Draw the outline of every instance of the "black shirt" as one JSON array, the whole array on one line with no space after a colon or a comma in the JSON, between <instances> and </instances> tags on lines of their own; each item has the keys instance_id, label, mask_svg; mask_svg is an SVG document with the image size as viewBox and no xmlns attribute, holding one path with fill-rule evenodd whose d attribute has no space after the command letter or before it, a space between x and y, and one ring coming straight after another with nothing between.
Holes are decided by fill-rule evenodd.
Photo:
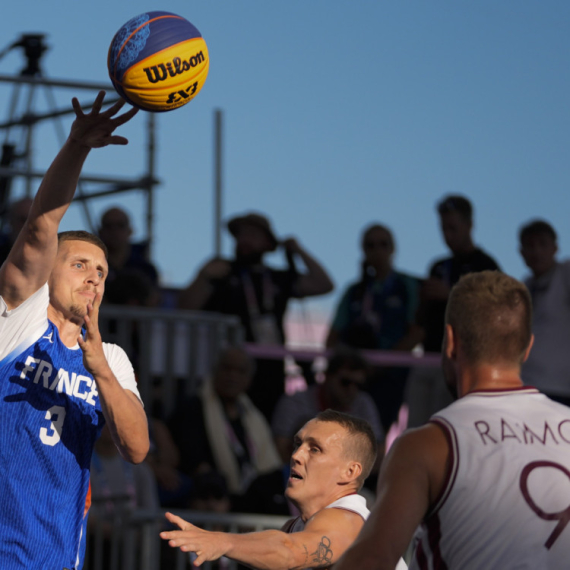
<instances>
[{"instance_id":1,"label":"black shirt","mask_svg":"<svg viewBox=\"0 0 570 570\"><path fill-rule=\"evenodd\" d=\"M450 287L456 284L462 276L469 273L487 270L500 270L499 266L494 259L479 248L475 248L474 250L464 255L459 255L437 261L431 266L429 276L443 280ZM418 320L425 330L424 349L430 352L440 352L444 334L444 320L447 301L427 300L421 303Z\"/></svg>"}]
</instances>

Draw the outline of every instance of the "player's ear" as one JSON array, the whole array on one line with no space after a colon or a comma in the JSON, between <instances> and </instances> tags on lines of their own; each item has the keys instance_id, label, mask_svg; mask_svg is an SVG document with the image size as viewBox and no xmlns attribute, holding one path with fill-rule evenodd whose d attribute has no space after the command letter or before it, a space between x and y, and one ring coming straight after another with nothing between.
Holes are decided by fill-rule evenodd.
<instances>
[{"instance_id":1,"label":"player's ear","mask_svg":"<svg viewBox=\"0 0 570 570\"><path fill-rule=\"evenodd\" d=\"M524 354L522 362L525 363L528 358L534 342L535 337L532 333L531 336L529 344Z\"/></svg>"},{"instance_id":2,"label":"player's ear","mask_svg":"<svg viewBox=\"0 0 570 570\"><path fill-rule=\"evenodd\" d=\"M345 472L345 479L347 483L352 482L359 478L362 473L362 466L360 462L352 461L347 464Z\"/></svg>"},{"instance_id":3,"label":"player's ear","mask_svg":"<svg viewBox=\"0 0 570 570\"><path fill-rule=\"evenodd\" d=\"M456 356L457 348L457 338L454 330L450 324L445 324L445 332L442 349L446 357L450 360L455 360Z\"/></svg>"}]
</instances>

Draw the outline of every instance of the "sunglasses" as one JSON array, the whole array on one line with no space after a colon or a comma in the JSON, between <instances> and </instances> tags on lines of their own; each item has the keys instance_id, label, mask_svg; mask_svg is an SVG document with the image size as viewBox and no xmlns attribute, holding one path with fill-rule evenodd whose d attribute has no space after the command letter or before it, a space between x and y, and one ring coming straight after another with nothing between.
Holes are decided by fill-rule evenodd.
<instances>
[{"instance_id":1,"label":"sunglasses","mask_svg":"<svg viewBox=\"0 0 570 570\"><path fill-rule=\"evenodd\" d=\"M359 388L363 387L364 383L361 381L352 379L347 377L342 377L338 380L341 386L346 388L352 385L354 385Z\"/></svg>"}]
</instances>

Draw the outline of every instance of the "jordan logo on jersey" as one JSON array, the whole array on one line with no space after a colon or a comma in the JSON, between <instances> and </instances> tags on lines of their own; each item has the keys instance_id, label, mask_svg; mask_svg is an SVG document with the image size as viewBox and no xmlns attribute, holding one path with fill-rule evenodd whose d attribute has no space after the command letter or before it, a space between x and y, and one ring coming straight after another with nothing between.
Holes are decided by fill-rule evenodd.
<instances>
[{"instance_id":1,"label":"jordan logo on jersey","mask_svg":"<svg viewBox=\"0 0 570 570\"><path fill-rule=\"evenodd\" d=\"M69 396L76 397L95 407L98 394L96 383L93 378L73 372L69 372L62 368L55 370L52 364L44 360L29 355L20 374L20 379L31 381L35 384L41 384L45 388L60 393L64 392Z\"/></svg>"}]
</instances>

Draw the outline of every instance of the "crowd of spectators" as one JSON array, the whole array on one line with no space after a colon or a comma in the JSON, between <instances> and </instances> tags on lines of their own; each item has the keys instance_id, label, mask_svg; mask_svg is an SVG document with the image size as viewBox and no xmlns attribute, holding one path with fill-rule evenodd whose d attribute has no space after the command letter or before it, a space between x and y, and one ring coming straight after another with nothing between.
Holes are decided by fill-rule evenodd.
<instances>
[{"instance_id":1,"label":"crowd of spectators","mask_svg":"<svg viewBox=\"0 0 570 570\"><path fill-rule=\"evenodd\" d=\"M283 498L294 434L307 421L328 407L369 420L377 439L381 460L387 434L404 404L409 412L408 426L418 426L451 401L438 367L373 366L365 359L368 350L440 352L443 335L443 323L449 291L465 273L501 269L495 259L473 243L473 207L466 197L450 194L437 203L440 227L450 255L433 263L425 277L411 276L393 267L396 239L388 227L377 222L363 229L361 240L361 274L339 297L327 335L328 363L322 378L307 377L307 390L286 394L285 368L282 358L252 358L244 347L233 346L223 350L196 394L180 401L167 417L149 417L151 451L143 467L134 469L112 450L104 433L93 457L92 481L94 517L110 508L109 497L121 497L126 504L245 512L288 513L290 508ZM211 258L177 297L177 308L236 315L242 324L246 343L283 347L286 343L284 321L290 299L321 295L331 292L334 286L323 264L312 256L295 238L279 239L266 216L252 212L231 219L227 226L235 245L233 258ZM557 233L547 221L535 220L520 229L520 252L531 273L525 282L534 302L534 347L522 371L523 380L560 402L570 405L570 353L562 348L559 339L570 338L570 261L557 261ZM108 248L109 274L106 285L105 303L143 307L161 306L160 273L149 258L147 242L133 243L130 217L125 210L114 206L103 213L97 233ZM0 238L1 263L26 216L31 202L25 198L11 205L4 234ZM278 249L284 251L284 268L276 269L267 264L266 255ZM154 490L148 494L149 480Z\"/></svg>"}]
</instances>

